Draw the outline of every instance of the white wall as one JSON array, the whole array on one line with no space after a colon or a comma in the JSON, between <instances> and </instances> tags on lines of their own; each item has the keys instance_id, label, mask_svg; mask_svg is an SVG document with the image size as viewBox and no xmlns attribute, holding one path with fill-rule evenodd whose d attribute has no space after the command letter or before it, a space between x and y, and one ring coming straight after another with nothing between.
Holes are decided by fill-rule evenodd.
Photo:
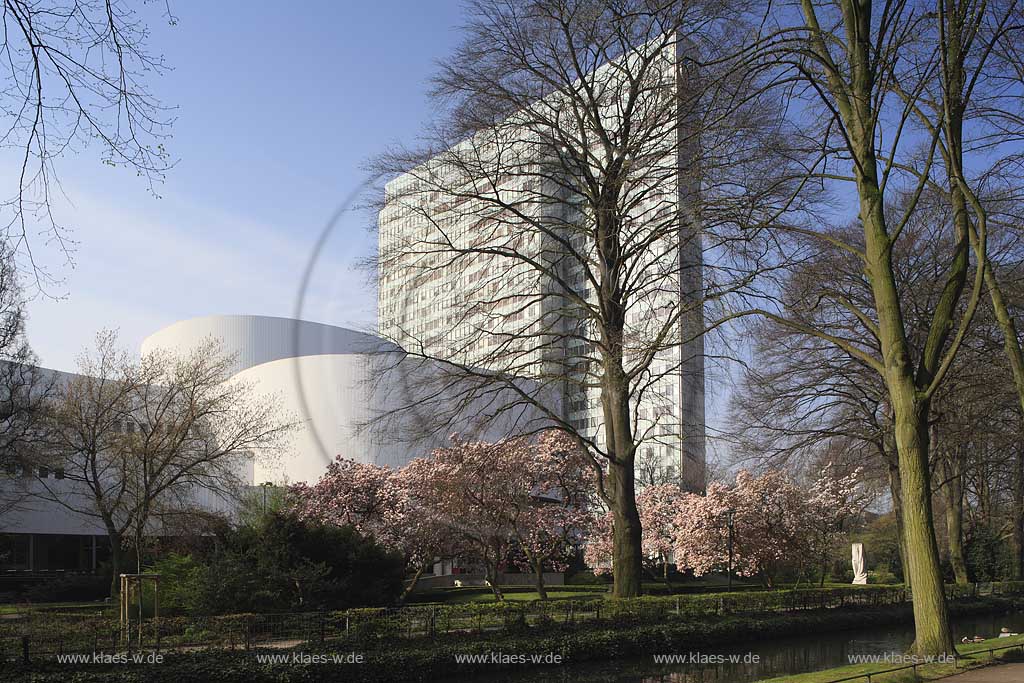
<instances>
[{"instance_id":1,"label":"white wall","mask_svg":"<svg viewBox=\"0 0 1024 683\"><path fill-rule=\"evenodd\" d=\"M288 449L275 459L255 461L255 482L314 482L337 455L363 462L398 467L447 443L451 432L458 432L470 438L497 440L518 431L537 429L540 425L537 413L523 406L511 406L511 392L502 392L490 400L479 399L466 406L458 399L466 390L447 378L442 365L418 360L402 360L399 354L323 354L274 361L250 368L234 376L239 380L253 383L258 391L278 395L284 411L301 424L290 437Z\"/></svg>"}]
</instances>

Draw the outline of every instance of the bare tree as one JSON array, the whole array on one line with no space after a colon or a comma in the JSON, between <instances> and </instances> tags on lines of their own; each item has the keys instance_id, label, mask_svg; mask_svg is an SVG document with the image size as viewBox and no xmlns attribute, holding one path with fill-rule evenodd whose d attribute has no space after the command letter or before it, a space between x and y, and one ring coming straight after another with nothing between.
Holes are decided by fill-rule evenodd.
<instances>
[{"instance_id":1,"label":"bare tree","mask_svg":"<svg viewBox=\"0 0 1024 683\"><path fill-rule=\"evenodd\" d=\"M731 251L757 250L750 235L729 230L737 225L756 226L769 219L792 193L787 167L800 165L799 155L779 155L779 131L771 123L772 101L758 98L741 70L733 70L726 47L741 41L742 14L716 2L654 3L645 1L481 0L470 4L464 43L441 66L433 92L445 115L442 123L428 131L423 149L399 149L377 161L376 169L390 178L380 207L378 273L380 332L414 357L438 360L450 367L453 379L446 394L462 396L465 407L510 391L514 398L494 408L495 414L530 407L541 418L520 426L527 432L557 426L586 446L599 481L600 496L614 516L614 595L638 595L642 573L640 523L635 501L637 459L657 458L691 489L704 487L704 339L706 312L751 281L731 267Z\"/></svg>"},{"instance_id":2,"label":"bare tree","mask_svg":"<svg viewBox=\"0 0 1024 683\"><path fill-rule=\"evenodd\" d=\"M172 122L171 114L149 91L146 80L167 69L163 59L148 52L149 29L129 0L3 0L0 54L4 77L0 97L0 111L3 117L0 146L12 150L18 161L17 185L0 206L0 217L12 248L29 256L37 280L45 280L45 273L35 263L33 251L36 245L29 240L30 226L37 220L47 226L48 239L56 241L67 255L71 249L67 228L53 211L52 200L60 191L55 167L60 158L93 142L102 145L102 163L131 168L147 180L151 191L172 163L163 144ZM168 8L167 19L175 21Z\"/></svg>"},{"instance_id":3,"label":"bare tree","mask_svg":"<svg viewBox=\"0 0 1024 683\"><path fill-rule=\"evenodd\" d=\"M789 12L768 18L764 39L765 68L777 73L776 84L791 103L794 124L818 135L820 156L807 175L809 181L855 189L861 244L846 242L829 230L795 216L778 229L824 242L849 254L866 274L870 287L870 309L837 293L829 293L830 308L854 317L877 343L877 350L830 330L830 320L814 306L797 311L758 307L759 313L793 329L826 340L879 375L884 382L899 461L908 570L915 597L915 651L933 653L953 651L932 514L929 451L929 423L932 400L947 376L983 294L988 225L965 167L983 148L997 156L1000 146L986 147L981 129L976 144L958 143L957 135L970 139L956 119L969 113L976 94L972 85L999 66L989 60L994 45L1019 38L1015 3L941 3L930 13L917 4L897 1L839 0L824 2L801 0L793 9L800 19L794 26ZM892 253L902 232L916 212L929 178L950 179L965 201L952 204L954 216L945 248L941 295L924 313L928 323L923 336L914 337L908 323L908 301L900 292ZM950 25L956 16L981 27L975 41L951 41ZM887 206L899 196L901 213L889 215ZM1002 98L1000 107L1018 106L1016 98ZM936 151L940 144L948 150L961 150L946 156Z\"/></svg>"},{"instance_id":4,"label":"bare tree","mask_svg":"<svg viewBox=\"0 0 1024 683\"><path fill-rule=\"evenodd\" d=\"M281 456L282 438L292 427L273 396L260 396L252 386L231 379L232 357L224 354L218 342L210 340L181 358L159 349L134 362L118 346L114 333L98 334L95 352L80 359L80 374L68 377L58 388L50 407L49 456L65 470L62 483L42 481L47 499L76 514L101 521L109 538L114 576L112 591L117 592L116 574L124 568L124 548L129 540L134 544L139 566L145 535L160 535L165 520L197 512L203 516L212 508L227 511L244 481L247 460Z\"/></svg>"}]
</instances>

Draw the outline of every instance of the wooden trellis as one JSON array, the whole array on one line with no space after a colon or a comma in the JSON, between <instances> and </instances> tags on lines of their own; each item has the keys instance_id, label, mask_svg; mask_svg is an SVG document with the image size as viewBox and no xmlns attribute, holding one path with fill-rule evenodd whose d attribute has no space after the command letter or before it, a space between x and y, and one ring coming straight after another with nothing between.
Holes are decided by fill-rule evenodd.
<instances>
[{"instance_id":1,"label":"wooden trellis","mask_svg":"<svg viewBox=\"0 0 1024 683\"><path fill-rule=\"evenodd\" d=\"M138 618L138 644L141 648L143 638L143 586L146 581L150 581L154 588L154 618L159 617L159 582L162 575L156 574L120 574L119 612L122 640L125 645L131 647L131 623L134 594Z\"/></svg>"}]
</instances>

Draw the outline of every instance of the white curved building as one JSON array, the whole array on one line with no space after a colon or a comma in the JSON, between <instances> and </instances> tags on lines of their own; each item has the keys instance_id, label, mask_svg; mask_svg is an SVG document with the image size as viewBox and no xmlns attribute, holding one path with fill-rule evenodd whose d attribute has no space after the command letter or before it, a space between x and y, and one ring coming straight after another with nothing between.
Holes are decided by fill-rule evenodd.
<instances>
[{"instance_id":1,"label":"white curved building","mask_svg":"<svg viewBox=\"0 0 1024 683\"><path fill-rule=\"evenodd\" d=\"M370 334L318 323L266 316L224 315L203 317L174 323L143 340L142 354L162 349L181 355L214 337L235 360L233 380L251 383L257 392L275 395L280 401L282 417L298 424L280 453L244 463L238 475L243 484L314 482L338 454L362 462L398 467L447 443L452 431L471 438L492 440L545 427L540 414L507 389L467 392L463 372L449 372L445 363L406 358L401 349ZM0 539L9 546L0 567L9 570L39 571L94 570L107 554L106 530L95 517L81 515L40 496L0 515ZM235 503L202 488L194 491L195 503L209 511L231 514ZM48 489L60 491L62 496L84 495L79 484L41 467L38 476L47 478ZM46 370L58 382L67 381L71 374ZM26 485L39 489L39 482L29 478ZM463 398L468 394L482 397L470 402ZM475 381L488 383L485 374Z\"/></svg>"},{"instance_id":2,"label":"white curved building","mask_svg":"<svg viewBox=\"0 0 1024 683\"><path fill-rule=\"evenodd\" d=\"M236 357L234 379L252 384L261 393L273 394L281 400L282 414L299 423L282 452L255 462L254 483L269 481L276 483L314 482L325 470L330 461L339 455L363 462L398 467L446 443L451 432L494 441L518 431L531 431L539 427L537 414L510 392L499 392L466 406L457 397L466 393L463 383L467 381L461 373L449 373L444 363L405 358L399 348L370 334L323 324L277 317L242 315L218 315L177 322L143 340L142 354L162 349L181 354L211 338L221 341L224 351ZM449 404L437 397L453 396Z\"/></svg>"}]
</instances>

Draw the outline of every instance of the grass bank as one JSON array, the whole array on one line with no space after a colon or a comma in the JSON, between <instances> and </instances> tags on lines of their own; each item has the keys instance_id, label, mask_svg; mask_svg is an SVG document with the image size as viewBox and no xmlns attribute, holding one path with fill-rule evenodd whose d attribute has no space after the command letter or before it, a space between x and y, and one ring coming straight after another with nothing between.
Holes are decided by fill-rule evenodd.
<instances>
[{"instance_id":1,"label":"grass bank","mask_svg":"<svg viewBox=\"0 0 1024 683\"><path fill-rule=\"evenodd\" d=\"M1024 635L1002 639L996 638L975 644L964 644L957 646L960 657L956 664L944 663L923 664L916 667L916 671L906 670L884 673L887 669L894 669L896 665L889 663L851 665L802 674L768 679L762 683L831 683L840 679L851 678L847 683L862 683L870 673L872 683L906 683L937 680L972 669L1008 662L1017 662L1024 661L1024 655L1020 649L1007 650L993 653L986 652L991 648L1015 645L1024 645ZM864 677L859 681L853 677Z\"/></svg>"}]
</instances>

